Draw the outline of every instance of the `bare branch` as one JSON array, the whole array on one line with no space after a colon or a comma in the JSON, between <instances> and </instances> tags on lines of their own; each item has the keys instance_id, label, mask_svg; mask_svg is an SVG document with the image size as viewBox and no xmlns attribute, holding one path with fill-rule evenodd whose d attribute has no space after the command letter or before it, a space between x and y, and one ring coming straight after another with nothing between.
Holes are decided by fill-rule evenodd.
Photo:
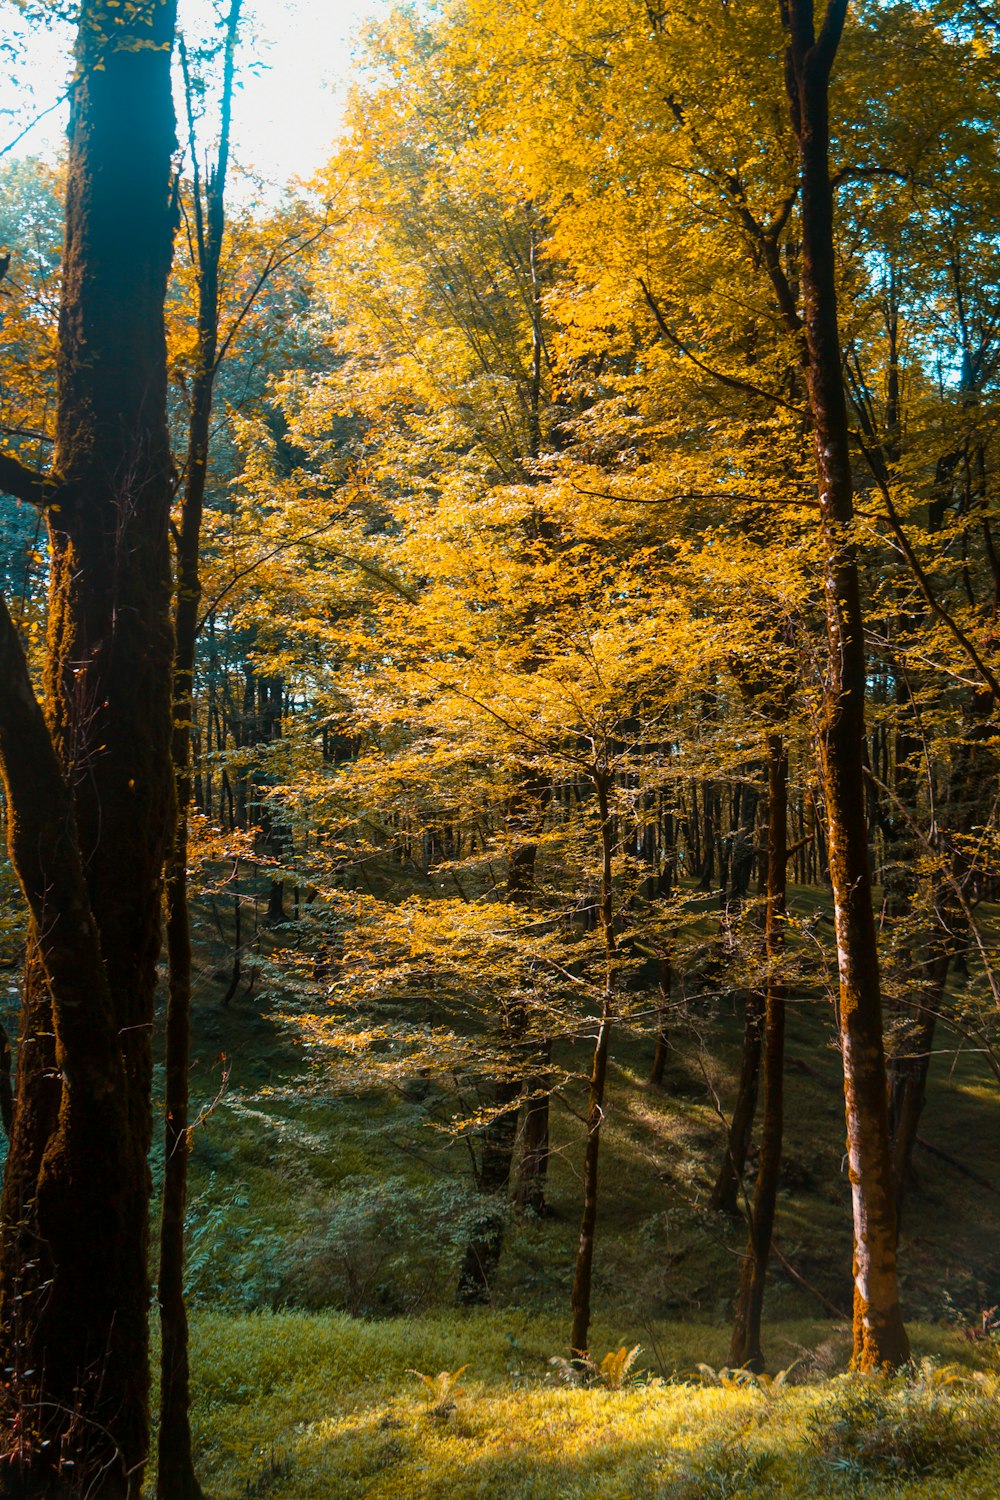
<instances>
[{"instance_id":1,"label":"bare branch","mask_svg":"<svg viewBox=\"0 0 1000 1500\"><path fill-rule=\"evenodd\" d=\"M47 509L53 505L58 495L60 486L58 480L34 470L23 464L13 455L0 452L0 490L40 509Z\"/></svg>"}]
</instances>

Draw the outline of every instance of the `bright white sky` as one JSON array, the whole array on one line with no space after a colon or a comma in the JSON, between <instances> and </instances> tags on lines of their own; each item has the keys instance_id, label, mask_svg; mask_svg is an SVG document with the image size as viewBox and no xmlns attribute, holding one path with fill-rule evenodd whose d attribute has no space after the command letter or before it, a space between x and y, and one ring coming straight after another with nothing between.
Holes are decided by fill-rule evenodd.
<instances>
[{"instance_id":1,"label":"bright white sky","mask_svg":"<svg viewBox=\"0 0 1000 1500\"><path fill-rule=\"evenodd\" d=\"M246 0L249 6L241 53L243 86L234 103L234 152L237 163L278 184L294 176L307 178L325 161L338 130L346 80L350 70L353 35L365 20L388 10L388 0ZM16 66L12 81L0 57L0 151L7 147L28 121L54 104L65 90L72 36L68 31L39 31L28 43L22 66ZM63 104L35 125L11 154L52 156L59 148L65 131L66 108ZM206 0L181 0L181 24L202 31L211 10ZM0 7L0 27L6 18L7 4ZM248 72L250 62L266 65Z\"/></svg>"}]
</instances>

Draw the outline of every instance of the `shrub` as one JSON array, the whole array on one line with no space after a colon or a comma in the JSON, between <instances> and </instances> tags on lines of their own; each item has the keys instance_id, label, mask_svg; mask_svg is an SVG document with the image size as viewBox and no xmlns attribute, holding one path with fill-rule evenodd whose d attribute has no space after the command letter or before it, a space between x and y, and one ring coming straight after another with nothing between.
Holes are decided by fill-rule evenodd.
<instances>
[{"instance_id":1,"label":"shrub","mask_svg":"<svg viewBox=\"0 0 1000 1500\"><path fill-rule=\"evenodd\" d=\"M861 1481L869 1478L910 1479L933 1474L953 1473L975 1462L1000 1443L1000 1408L981 1389L958 1375L934 1371L927 1365L903 1378L845 1376L840 1389L811 1416L810 1425L823 1462L836 1471Z\"/></svg>"},{"instance_id":2,"label":"shrub","mask_svg":"<svg viewBox=\"0 0 1000 1500\"><path fill-rule=\"evenodd\" d=\"M193 1305L209 1306L222 1305L247 1311L278 1305L281 1278L273 1258L273 1235L268 1226L260 1225L246 1216L250 1205L249 1189L242 1182L220 1192L213 1172L205 1191L189 1203L186 1219L187 1246L185 1295Z\"/></svg>"},{"instance_id":3,"label":"shrub","mask_svg":"<svg viewBox=\"0 0 1000 1500\"><path fill-rule=\"evenodd\" d=\"M424 1306L435 1291L455 1281L473 1221L482 1206L471 1188L448 1182L414 1184L399 1176L377 1182L357 1177L344 1179L326 1205L307 1214L304 1233L285 1250L281 1264L279 1303L313 1310L336 1307L357 1316L380 1316L413 1312Z\"/></svg>"}]
</instances>

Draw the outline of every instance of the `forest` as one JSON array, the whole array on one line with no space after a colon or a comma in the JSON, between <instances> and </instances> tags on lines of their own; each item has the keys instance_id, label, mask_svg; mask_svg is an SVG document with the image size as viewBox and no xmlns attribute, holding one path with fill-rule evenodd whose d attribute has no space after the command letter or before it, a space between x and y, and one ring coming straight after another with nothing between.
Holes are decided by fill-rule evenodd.
<instances>
[{"instance_id":1,"label":"forest","mask_svg":"<svg viewBox=\"0 0 1000 1500\"><path fill-rule=\"evenodd\" d=\"M71 26L66 147L50 160L0 117L0 1144L0 1500L730 1500L807 1497L997 1500L1000 1465L1000 10L984 0L469 0L382 7L361 33L346 107L321 172L270 185L234 149L244 82L261 63L251 9L226 0L177 16L176 0L31 0L6 11L12 77L34 28Z\"/></svg>"}]
</instances>

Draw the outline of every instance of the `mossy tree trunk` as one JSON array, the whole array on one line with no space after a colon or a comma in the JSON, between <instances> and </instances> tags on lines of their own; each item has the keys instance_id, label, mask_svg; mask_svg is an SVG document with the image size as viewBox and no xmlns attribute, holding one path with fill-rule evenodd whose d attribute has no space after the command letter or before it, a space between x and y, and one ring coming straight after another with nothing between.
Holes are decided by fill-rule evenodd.
<instances>
[{"instance_id":1,"label":"mossy tree trunk","mask_svg":"<svg viewBox=\"0 0 1000 1500\"><path fill-rule=\"evenodd\" d=\"M52 562L42 714L8 613L0 614L0 753L10 810L8 841L31 918L10 1152L0 1202L0 1356L6 1369L1 1493L33 1497L87 1495L102 1500L139 1496L148 1445L148 1238L151 1042L163 864L174 804L170 763L171 590L168 531L173 475L168 446L163 308L174 237L170 161L175 144L170 65L175 15L171 0L141 0L129 7L83 0L71 110L59 340L56 445L51 476L19 476L4 459L2 483L46 512Z\"/></svg>"}]
</instances>

